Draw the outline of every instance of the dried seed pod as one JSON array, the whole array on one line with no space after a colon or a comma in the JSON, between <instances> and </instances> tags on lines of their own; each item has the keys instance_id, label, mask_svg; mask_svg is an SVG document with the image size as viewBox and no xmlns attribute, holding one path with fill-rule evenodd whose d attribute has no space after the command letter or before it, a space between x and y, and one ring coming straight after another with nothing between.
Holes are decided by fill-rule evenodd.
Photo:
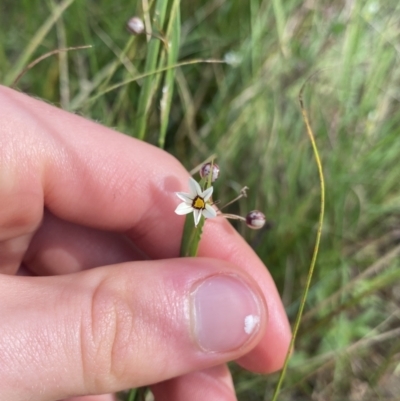
<instances>
[{"instance_id":1,"label":"dried seed pod","mask_svg":"<svg viewBox=\"0 0 400 401\"><path fill-rule=\"evenodd\" d=\"M219 176L220 169L218 165L214 163L207 163L203 164L200 170L200 174L201 178L207 178L209 175L211 171L211 165L212 167L212 173L211 182L213 182L217 180Z\"/></svg>"},{"instance_id":2,"label":"dried seed pod","mask_svg":"<svg viewBox=\"0 0 400 401\"><path fill-rule=\"evenodd\" d=\"M266 220L265 215L261 212L257 210L256 210L249 212L246 216L246 223L249 228L254 229L261 229L265 224Z\"/></svg>"},{"instance_id":3,"label":"dried seed pod","mask_svg":"<svg viewBox=\"0 0 400 401\"><path fill-rule=\"evenodd\" d=\"M144 22L138 17L133 17L129 19L126 26L127 26L128 31L133 34L136 35L142 34L144 32L145 28Z\"/></svg>"}]
</instances>

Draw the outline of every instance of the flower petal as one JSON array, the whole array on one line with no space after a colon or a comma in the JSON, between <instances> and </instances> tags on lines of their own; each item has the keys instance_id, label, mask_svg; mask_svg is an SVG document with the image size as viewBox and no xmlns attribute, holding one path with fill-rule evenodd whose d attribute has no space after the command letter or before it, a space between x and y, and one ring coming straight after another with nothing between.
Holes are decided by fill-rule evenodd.
<instances>
[{"instance_id":1,"label":"flower petal","mask_svg":"<svg viewBox=\"0 0 400 401\"><path fill-rule=\"evenodd\" d=\"M183 201L188 204L191 204L193 200L194 199L190 197L190 194L180 192L176 192L177 197L181 199Z\"/></svg>"},{"instance_id":2,"label":"flower petal","mask_svg":"<svg viewBox=\"0 0 400 401\"><path fill-rule=\"evenodd\" d=\"M201 211L197 209L193 209L194 219L195 224L196 228L199 223L201 216Z\"/></svg>"},{"instance_id":3,"label":"flower petal","mask_svg":"<svg viewBox=\"0 0 400 401\"><path fill-rule=\"evenodd\" d=\"M190 195L192 196L192 200L193 199L197 196L203 197L202 196L202 191L200 186L197 181L190 177L189 180Z\"/></svg>"},{"instance_id":4,"label":"flower petal","mask_svg":"<svg viewBox=\"0 0 400 401\"><path fill-rule=\"evenodd\" d=\"M175 210L175 213L179 215L182 215L190 213L193 211L193 207L192 206L187 204L184 202L182 203L180 203Z\"/></svg>"},{"instance_id":5,"label":"flower petal","mask_svg":"<svg viewBox=\"0 0 400 401\"><path fill-rule=\"evenodd\" d=\"M202 193L202 196L205 202L208 201L211 196L213 192L213 187L211 186Z\"/></svg>"},{"instance_id":6,"label":"flower petal","mask_svg":"<svg viewBox=\"0 0 400 401\"><path fill-rule=\"evenodd\" d=\"M205 205L205 209L202 210L202 213L205 218L213 218L217 216L217 214L215 210L211 205L207 204Z\"/></svg>"}]
</instances>

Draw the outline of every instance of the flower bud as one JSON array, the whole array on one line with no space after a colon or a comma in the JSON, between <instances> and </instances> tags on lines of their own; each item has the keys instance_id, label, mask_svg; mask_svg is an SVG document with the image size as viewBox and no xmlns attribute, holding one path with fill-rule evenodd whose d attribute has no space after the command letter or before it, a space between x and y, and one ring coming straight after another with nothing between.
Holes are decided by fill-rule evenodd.
<instances>
[{"instance_id":1,"label":"flower bud","mask_svg":"<svg viewBox=\"0 0 400 401\"><path fill-rule=\"evenodd\" d=\"M127 23L127 28L129 32L135 35L138 35L143 33L145 29L145 27L143 21L138 17L133 17L129 19Z\"/></svg>"},{"instance_id":2,"label":"flower bud","mask_svg":"<svg viewBox=\"0 0 400 401\"><path fill-rule=\"evenodd\" d=\"M265 224L266 220L265 215L261 212L257 210L256 210L249 212L246 216L246 223L249 228L254 229L261 229Z\"/></svg>"},{"instance_id":3,"label":"flower bud","mask_svg":"<svg viewBox=\"0 0 400 401\"><path fill-rule=\"evenodd\" d=\"M201 178L207 178L209 175L211 171L211 165L212 167L212 171L211 182L212 182L216 181L219 175L220 169L218 165L214 163L207 163L203 164L200 170L200 174Z\"/></svg>"}]
</instances>

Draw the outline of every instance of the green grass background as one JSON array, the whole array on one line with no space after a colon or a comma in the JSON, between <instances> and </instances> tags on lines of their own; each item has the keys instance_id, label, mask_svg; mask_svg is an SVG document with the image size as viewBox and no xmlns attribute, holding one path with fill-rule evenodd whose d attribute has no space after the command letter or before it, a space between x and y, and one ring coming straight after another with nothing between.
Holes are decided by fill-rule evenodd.
<instances>
[{"instance_id":1,"label":"green grass background","mask_svg":"<svg viewBox=\"0 0 400 401\"><path fill-rule=\"evenodd\" d=\"M178 158L189 170L216 152L222 173L214 191L222 202L232 199L243 185L250 187L249 196L230 208L230 212L242 214L256 208L266 212L268 223L265 229L255 233L240 225L236 226L268 266L277 283L290 319L294 320L305 283L315 241L320 203L318 174L298 103L299 89L308 78L304 99L321 156L326 182L326 211L320 252L296 346L280 396L281 400L393 400L400 394L400 280L399 258L400 250L400 74L399 64L400 4L395 0L302 1L284 0L193 0L180 3L176 0L137 1L117 0L66 0L60 1L2 0L0 7L0 82L10 86L27 64L49 51L70 46L91 45L90 49L71 51L47 58L25 73L17 85L20 90L164 148ZM239 400L269 400L277 381L277 375L257 376L232 366ZM163 35L170 44L168 48L161 40L129 36L124 25L133 14L147 19L155 33ZM138 76L182 62L203 59L224 60L229 63L193 63L145 77ZM128 80L133 81L106 93L107 88Z\"/></svg>"}]
</instances>

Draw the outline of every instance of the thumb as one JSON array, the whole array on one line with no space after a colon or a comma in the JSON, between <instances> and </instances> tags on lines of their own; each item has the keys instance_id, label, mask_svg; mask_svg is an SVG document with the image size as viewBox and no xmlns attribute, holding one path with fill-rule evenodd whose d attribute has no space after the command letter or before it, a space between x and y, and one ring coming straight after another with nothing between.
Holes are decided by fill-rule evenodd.
<instances>
[{"instance_id":1,"label":"thumb","mask_svg":"<svg viewBox=\"0 0 400 401\"><path fill-rule=\"evenodd\" d=\"M127 263L98 268L64 276L32 277L0 276L0 314L2 322L0 329L0 399L41 401L59 399L74 395L111 393L122 389L154 383L238 358L256 345L263 335L267 318L265 302L257 285L241 271L230 264L212 259L195 258Z\"/></svg>"}]
</instances>

